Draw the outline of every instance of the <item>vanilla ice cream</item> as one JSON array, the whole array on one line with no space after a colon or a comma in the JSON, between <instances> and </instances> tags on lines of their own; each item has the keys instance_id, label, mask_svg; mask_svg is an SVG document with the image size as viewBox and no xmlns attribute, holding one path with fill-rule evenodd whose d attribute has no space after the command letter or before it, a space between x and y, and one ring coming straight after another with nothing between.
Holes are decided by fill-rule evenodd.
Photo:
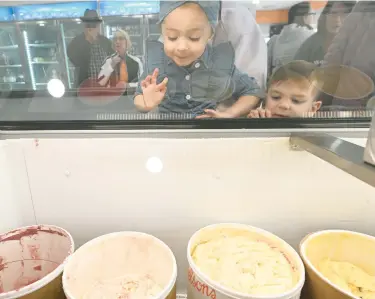
<instances>
[{"instance_id":1,"label":"vanilla ice cream","mask_svg":"<svg viewBox=\"0 0 375 299\"><path fill-rule=\"evenodd\" d=\"M226 228L214 230L208 230L198 238L191 250L191 255L194 262L199 269L211 279L219 283L224 286L239 292L254 295L268 295L284 293L291 290L298 282L299 276L296 269L281 250L276 245L254 233L243 229Z\"/></svg>"},{"instance_id":2,"label":"vanilla ice cream","mask_svg":"<svg viewBox=\"0 0 375 299\"><path fill-rule=\"evenodd\" d=\"M63 279L65 292L70 299L98 299L107 298L120 299L124 298L131 299L146 299L157 298L163 292L173 279L174 272L176 272L175 260L171 251L159 240L149 235L139 233L138 235L134 233L129 235L120 233L104 236L102 240L100 238L88 243L79 249L72 257L66 266Z\"/></svg>"},{"instance_id":3,"label":"vanilla ice cream","mask_svg":"<svg viewBox=\"0 0 375 299\"><path fill-rule=\"evenodd\" d=\"M366 299L375 299L375 276L371 276L362 269L350 263L346 262L333 261L329 259L323 259L318 266L318 270L330 281L342 289L351 293L359 298Z\"/></svg>"}]
</instances>

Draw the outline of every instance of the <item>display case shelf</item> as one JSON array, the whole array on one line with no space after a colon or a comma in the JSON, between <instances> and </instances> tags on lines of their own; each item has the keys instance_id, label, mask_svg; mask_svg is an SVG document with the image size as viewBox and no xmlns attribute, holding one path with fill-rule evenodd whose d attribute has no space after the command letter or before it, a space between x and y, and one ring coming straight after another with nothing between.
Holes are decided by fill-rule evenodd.
<instances>
[{"instance_id":1,"label":"display case shelf","mask_svg":"<svg viewBox=\"0 0 375 299\"><path fill-rule=\"evenodd\" d=\"M57 47L57 44L53 43L43 43L39 44L29 44L29 47L32 48L52 48Z\"/></svg>"},{"instance_id":2,"label":"display case shelf","mask_svg":"<svg viewBox=\"0 0 375 299\"><path fill-rule=\"evenodd\" d=\"M40 62L32 62L33 65L38 65L53 64L58 64L58 62L56 61L44 61Z\"/></svg>"},{"instance_id":3,"label":"display case shelf","mask_svg":"<svg viewBox=\"0 0 375 299\"><path fill-rule=\"evenodd\" d=\"M19 64L16 65L0 65L0 68L20 68L23 66Z\"/></svg>"},{"instance_id":4,"label":"display case shelf","mask_svg":"<svg viewBox=\"0 0 375 299\"><path fill-rule=\"evenodd\" d=\"M25 82L0 82L0 85L11 84L15 84L24 85L27 83Z\"/></svg>"},{"instance_id":5,"label":"display case shelf","mask_svg":"<svg viewBox=\"0 0 375 299\"><path fill-rule=\"evenodd\" d=\"M18 47L18 45L10 45L8 46L0 46L0 50L11 50L19 48Z\"/></svg>"}]
</instances>

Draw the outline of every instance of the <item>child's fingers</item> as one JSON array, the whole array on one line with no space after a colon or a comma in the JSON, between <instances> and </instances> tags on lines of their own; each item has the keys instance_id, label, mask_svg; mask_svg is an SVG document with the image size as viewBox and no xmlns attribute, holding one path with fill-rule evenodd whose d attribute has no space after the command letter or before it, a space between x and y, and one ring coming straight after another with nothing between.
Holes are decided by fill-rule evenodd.
<instances>
[{"instance_id":1,"label":"child's fingers","mask_svg":"<svg viewBox=\"0 0 375 299\"><path fill-rule=\"evenodd\" d=\"M168 81L168 78L164 78L164 79L161 83L157 85L157 90L159 91L166 90Z\"/></svg>"},{"instance_id":2,"label":"child's fingers","mask_svg":"<svg viewBox=\"0 0 375 299\"><path fill-rule=\"evenodd\" d=\"M268 118L272 118L272 114L271 111L267 110L265 110L266 117Z\"/></svg>"},{"instance_id":3,"label":"child's fingers","mask_svg":"<svg viewBox=\"0 0 375 299\"><path fill-rule=\"evenodd\" d=\"M261 118L265 118L266 116L266 111L263 109L258 109L259 117Z\"/></svg>"},{"instance_id":4,"label":"child's fingers","mask_svg":"<svg viewBox=\"0 0 375 299\"><path fill-rule=\"evenodd\" d=\"M142 82L142 86L143 88L147 88L151 83L151 77L149 74Z\"/></svg>"},{"instance_id":5,"label":"child's fingers","mask_svg":"<svg viewBox=\"0 0 375 299\"><path fill-rule=\"evenodd\" d=\"M142 80L141 83L141 87L143 88L147 88L147 82L144 80Z\"/></svg>"},{"instance_id":6,"label":"child's fingers","mask_svg":"<svg viewBox=\"0 0 375 299\"><path fill-rule=\"evenodd\" d=\"M248 118L259 118L259 114L258 110L254 110L250 111L250 112L248 116Z\"/></svg>"},{"instance_id":7,"label":"child's fingers","mask_svg":"<svg viewBox=\"0 0 375 299\"><path fill-rule=\"evenodd\" d=\"M160 69L156 68L153 73L151 77L151 84L156 84L158 75L159 74L159 70Z\"/></svg>"}]
</instances>

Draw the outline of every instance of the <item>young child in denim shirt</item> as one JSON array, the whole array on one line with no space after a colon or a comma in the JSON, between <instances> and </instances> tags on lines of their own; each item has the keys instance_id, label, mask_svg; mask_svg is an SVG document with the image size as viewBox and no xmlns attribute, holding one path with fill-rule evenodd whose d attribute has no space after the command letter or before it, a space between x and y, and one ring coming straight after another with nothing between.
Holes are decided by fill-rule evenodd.
<instances>
[{"instance_id":1,"label":"young child in denim shirt","mask_svg":"<svg viewBox=\"0 0 375 299\"><path fill-rule=\"evenodd\" d=\"M260 89L255 79L238 71L234 63L234 50L231 44L225 41L212 46L212 40L214 36L214 31L218 18L220 3L216 1L160 1L160 20L163 42L157 41L148 41L146 47L145 72L140 81L134 100L136 106L140 111L148 112L158 108L159 113L173 113L182 114L187 113L198 118L231 118L245 115L256 106L259 100ZM216 111L217 104L230 98L234 99L236 103L222 111Z\"/></svg>"},{"instance_id":2,"label":"young child in denim shirt","mask_svg":"<svg viewBox=\"0 0 375 299\"><path fill-rule=\"evenodd\" d=\"M322 104L318 99L320 93L319 88L321 85L321 80L315 75L316 66L311 63L303 61L293 61L278 68L271 77L268 84L268 89L266 97L260 108L251 111L248 116L250 118L273 118L296 117L304 117L314 115L320 108Z\"/></svg>"}]
</instances>

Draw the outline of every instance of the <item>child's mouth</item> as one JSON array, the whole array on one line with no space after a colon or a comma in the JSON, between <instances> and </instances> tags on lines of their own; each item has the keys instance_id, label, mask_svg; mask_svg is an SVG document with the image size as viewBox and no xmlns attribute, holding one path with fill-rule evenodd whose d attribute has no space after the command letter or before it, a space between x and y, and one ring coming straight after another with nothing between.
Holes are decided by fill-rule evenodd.
<instances>
[{"instance_id":1,"label":"child's mouth","mask_svg":"<svg viewBox=\"0 0 375 299\"><path fill-rule=\"evenodd\" d=\"M277 114L273 114L272 117L277 118L286 118L289 116Z\"/></svg>"}]
</instances>

